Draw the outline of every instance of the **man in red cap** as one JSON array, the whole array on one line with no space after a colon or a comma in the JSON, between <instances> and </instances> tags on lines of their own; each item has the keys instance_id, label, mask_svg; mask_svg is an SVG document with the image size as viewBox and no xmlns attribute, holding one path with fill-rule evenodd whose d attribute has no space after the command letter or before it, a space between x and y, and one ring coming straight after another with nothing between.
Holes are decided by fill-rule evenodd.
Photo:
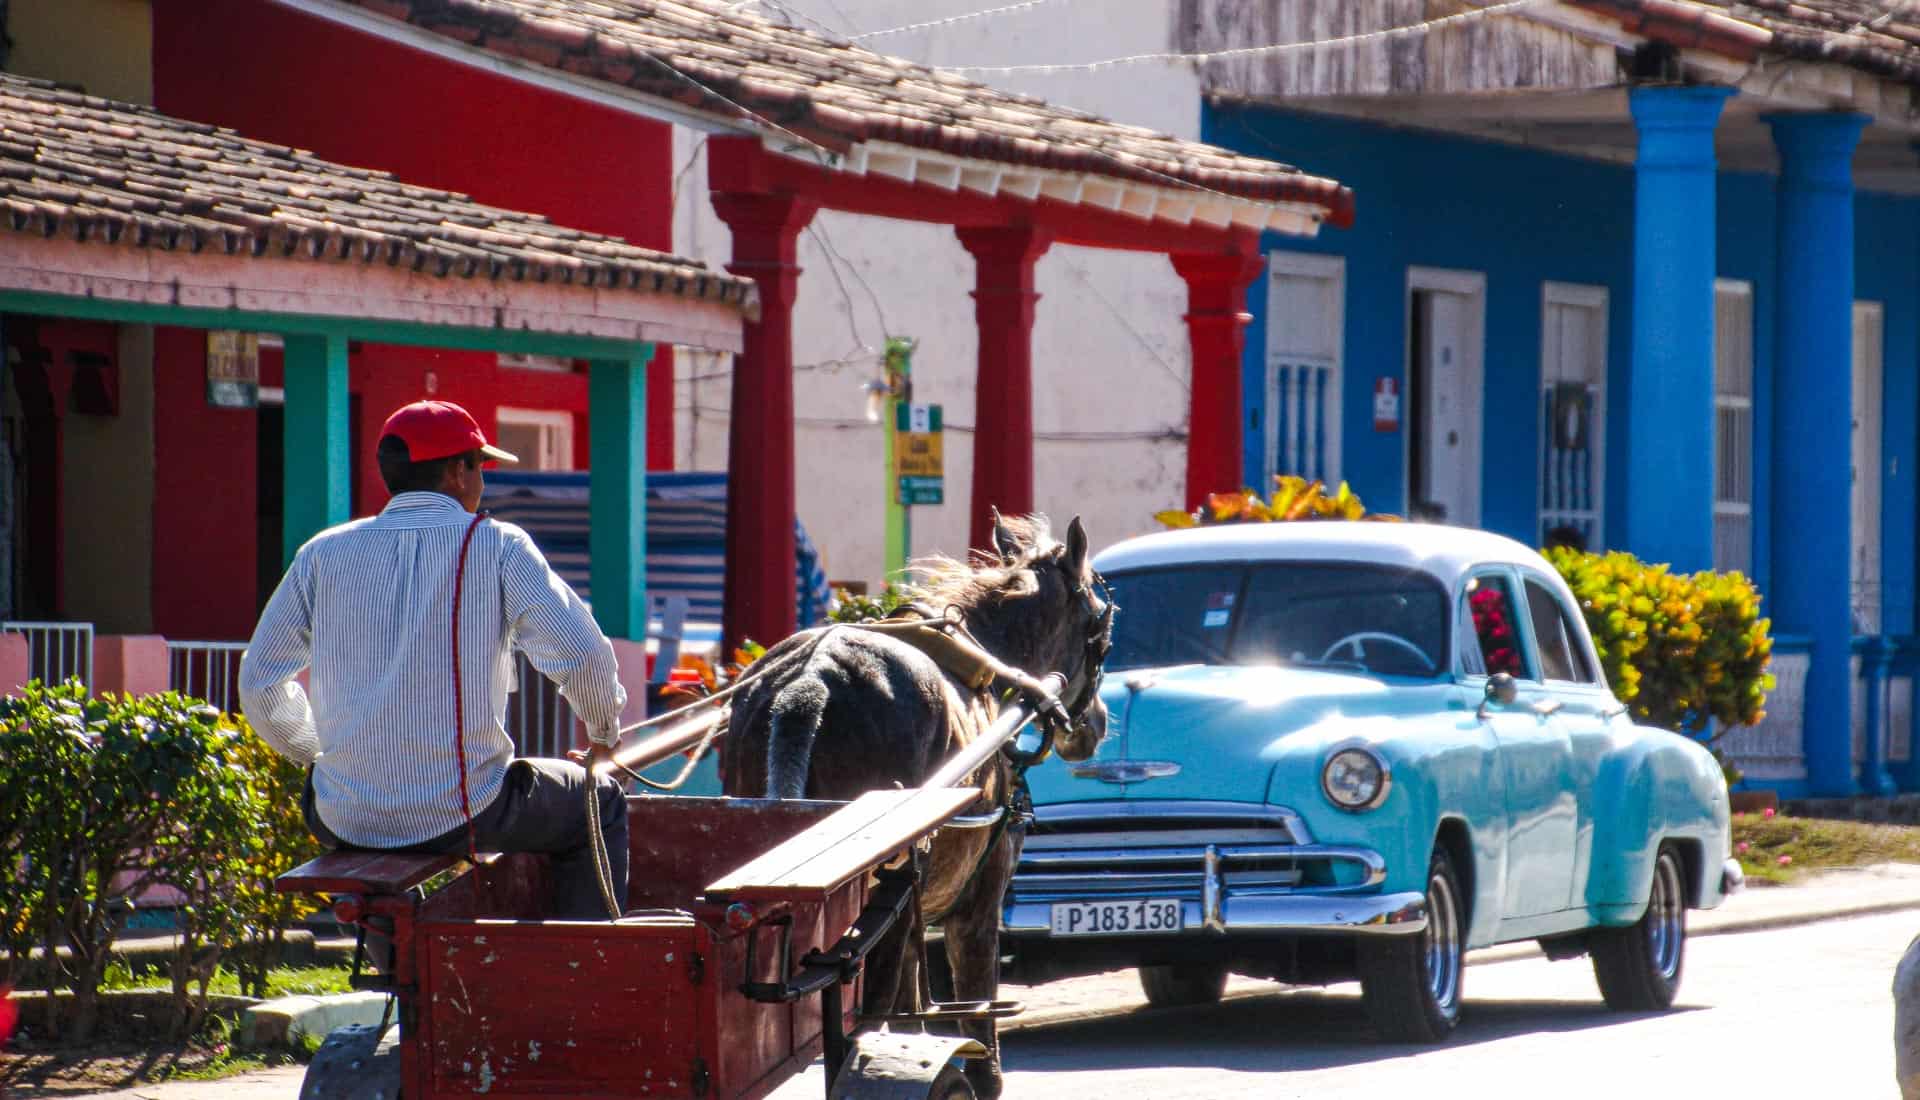
<instances>
[{"instance_id":1,"label":"man in red cap","mask_svg":"<svg viewBox=\"0 0 1920 1100\"><path fill-rule=\"evenodd\" d=\"M446 852L471 850L551 852L558 917L601 920L608 916L588 842L584 767L564 760L515 758L503 721L516 648L556 684L596 745L614 746L625 698L612 647L577 594L556 574L522 528L477 516L485 463L516 458L489 444L471 416L455 403L428 400L404 406L387 419L378 443L377 461L392 498L380 514L325 530L301 547L266 608L241 662L242 707L255 730L284 755L310 768L304 807L309 828L329 847ZM597 780L601 823L618 906L626 904L628 834L622 791L604 774ZM310 668L311 700L294 677Z\"/></svg>"}]
</instances>

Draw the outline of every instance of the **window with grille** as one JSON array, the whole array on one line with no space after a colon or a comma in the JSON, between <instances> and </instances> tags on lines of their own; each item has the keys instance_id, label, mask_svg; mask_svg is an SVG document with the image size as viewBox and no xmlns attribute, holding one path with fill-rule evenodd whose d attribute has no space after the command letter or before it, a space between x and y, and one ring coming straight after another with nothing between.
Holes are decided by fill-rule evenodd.
<instances>
[{"instance_id":1,"label":"window with grille","mask_svg":"<svg viewBox=\"0 0 1920 1100\"><path fill-rule=\"evenodd\" d=\"M1753 532L1752 519L1754 451L1753 438L1753 290L1750 281L1715 280L1714 395L1715 417L1714 566L1716 570L1751 572Z\"/></svg>"},{"instance_id":2,"label":"window with grille","mask_svg":"<svg viewBox=\"0 0 1920 1100\"><path fill-rule=\"evenodd\" d=\"M1543 287L1540 537L1544 544L1557 532L1576 531L1579 544L1596 550L1602 545L1605 463L1607 292L1603 287L1551 282Z\"/></svg>"},{"instance_id":3,"label":"window with grille","mask_svg":"<svg viewBox=\"0 0 1920 1100\"><path fill-rule=\"evenodd\" d=\"M1262 488L1270 488L1274 474L1295 475L1336 485L1340 476L1341 363L1344 319L1344 262L1342 258L1273 251L1270 255L1267 330L1267 372L1264 400Z\"/></svg>"}]
</instances>

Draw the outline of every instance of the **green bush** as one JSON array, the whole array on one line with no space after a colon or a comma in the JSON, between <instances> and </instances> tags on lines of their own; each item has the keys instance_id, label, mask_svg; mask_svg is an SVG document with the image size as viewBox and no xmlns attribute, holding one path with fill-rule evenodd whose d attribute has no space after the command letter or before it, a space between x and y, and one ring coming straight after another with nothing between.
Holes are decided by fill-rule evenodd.
<instances>
[{"instance_id":1,"label":"green bush","mask_svg":"<svg viewBox=\"0 0 1920 1100\"><path fill-rule=\"evenodd\" d=\"M830 615L830 621L837 623L856 623L883 620L908 601L910 597L907 591L891 582L886 582L877 596L859 595L843 589L836 592L836 605Z\"/></svg>"},{"instance_id":2,"label":"green bush","mask_svg":"<svg viewBox=\"0 0 1920 1100\"><path fill-rule=\"evenodd\" d=\"M235 759L249 778L255 798L253 830L258 843L236 884L235 904L240 918L240 938L230 951L227 964L239 978L243 994L260 998L268 995L268 972L282 956L286 931L317 907L307 895L276 893L273 882L279 875L318 855L322 849L306 827L301 807L306 771L276 752L248 728L243 718L232 718L239 735L234 746Z\"/></svg>"},{"instance_id":3,"label":"green bush","mask_svg":"<svg viewBox=\"0 0 1920 1100\"><path fill-rule=\"evenodd\" d=\"M16 967L35 946L45 951L50 988L72 989L75 1007L69 1020L55 1019L49 997L45 1033L85 1039L92 1029L98 993L115 938L135 900L152 886L171 886L185 896L178 913L182 941L172 963L177 1033L188 1033L204 1013L208 983L224 952L279 938L299 912L272 892L271 878L312 850L299 816L299 773L201 701L170 692L145 697L87 696L78 683L52 687L34 682L19 696L0 698L0 858L9 869L0 902L9 967Z\"/></svg>"},{"instance_id":4,"label":"green bush","mask_svg":"<svg viewBox=\"0 0 1920 1100\"><path fill-rule=\"evenodd\" d=\"M1761 597L1747 578L1738 572L1677 574L1623 552L1594 553L1558 547L1543 552L1569 584L1581 606L1609 683L1637 721L1694 736L1756 723L1764 717L1764 702L1775 681L1767 670L1772 647L1770 621L1760 615Z\"/></svg>"}]
</instances>

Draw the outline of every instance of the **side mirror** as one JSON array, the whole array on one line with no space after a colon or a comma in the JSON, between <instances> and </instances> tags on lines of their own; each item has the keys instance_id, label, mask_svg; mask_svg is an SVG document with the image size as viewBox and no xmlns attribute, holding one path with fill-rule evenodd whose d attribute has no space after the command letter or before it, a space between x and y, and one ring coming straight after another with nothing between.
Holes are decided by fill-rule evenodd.
<instances>
[{"instance_id":1,"label":"side mirror","mask_svg":"<svg viewBox=\"0 0 1920 1100\"><path fill-rule=\"evenodd\" d=\"M1486 684L1484 700L1478 710L1478 717L1485 720L1489 705L1507 706L1514 703L1518 695L1518 684L1510 673L1500 672L1490 676Z\"/></svg>"}]
</instances>

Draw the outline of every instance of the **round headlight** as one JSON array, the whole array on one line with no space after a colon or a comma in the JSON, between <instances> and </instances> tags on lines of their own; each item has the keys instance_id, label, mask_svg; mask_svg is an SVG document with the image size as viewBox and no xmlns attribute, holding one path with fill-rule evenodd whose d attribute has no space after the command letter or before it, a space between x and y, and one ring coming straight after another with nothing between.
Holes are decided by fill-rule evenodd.
<instances>
[{"instance_id":1,"label":"round headlight","mask_svg":"<svg viewBox=\"0 0 1920 1100\"><path fill-rule=\"evenodd\" d=\"M1390 774L1384 759L1372 749L1361 746L1347 746L1334 751L1324 765L1321 779L1323 790L1329 800L1341 809L1359 811L1375 807L1384 800L1390 784Z\"/></svg>"}]
</instances>

